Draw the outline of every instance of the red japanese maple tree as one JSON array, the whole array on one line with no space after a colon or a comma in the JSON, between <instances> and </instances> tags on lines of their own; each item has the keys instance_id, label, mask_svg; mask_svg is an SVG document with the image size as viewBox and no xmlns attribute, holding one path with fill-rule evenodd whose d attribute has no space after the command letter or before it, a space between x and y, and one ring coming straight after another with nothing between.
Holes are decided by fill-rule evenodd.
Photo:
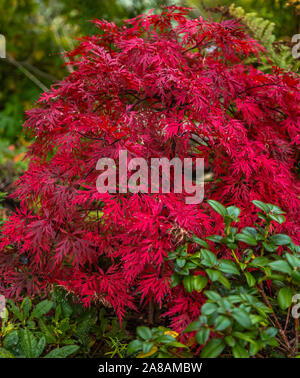
<instances>
[{"instance_id":1,"label":"red japanese maple tree","mask_svg":"<svg viewBox=\"0 0 300 378\"><path fill-rule=\"evenodd\" d=\"M287 222L282 225L296 241L299 236L299 186L295 175L299 140L300 111L299 78L275 68L272 74L266 74L246 62L249 56L259 57L262 48L246 34L236 21L208 22L202 18L190 19L186 8L169 7L159 15L142 15L119 26L106 21L94 20L101 33L83 38L78 48L68 54L75 71L42 95L35 109L30 111L25 126L35 138L28 152L30 162L28 170L17 182L14 196L20 200L20 207L3 226L0 257L1 291L7 296L20 296L24 288L31 295L54 284L60 284L86 304L96 300L114 307L120 319L127 308L136 309L139 303L152 300L159 304L166 303L175 328L179 329L199 315L203 298L201 293L187 293L179 287L171 289L172 264L164 259L188 235L195 234L201 237L221 231L221 218L204 203L196 205L185 204L184 194L131 194L100 194L96 188L96 162L101 157L117 158L120 150L128 150L128 158L137 157L200 157L205 159L206 169L213 174L213 180L205 184L205 199L215 199L227 205L236 205L243 209L240 227L256 221L251 200L255 199L278 205L287 212Z\"/></svg>"}]
</instances>

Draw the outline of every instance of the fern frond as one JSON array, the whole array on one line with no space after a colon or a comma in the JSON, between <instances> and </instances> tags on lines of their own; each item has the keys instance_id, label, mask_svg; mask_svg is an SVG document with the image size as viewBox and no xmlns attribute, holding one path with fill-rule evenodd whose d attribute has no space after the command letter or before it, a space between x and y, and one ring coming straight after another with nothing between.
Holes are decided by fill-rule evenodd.
<instances>
[{"instance_id":1,"label":"fern frond","mask_svg":"<svg viewBox=\"0 0 300 378\"><path fill-rule=\"evenodd\" d=\"M248 28L254 39L258 40L268 53L269 56L274 63L278 66L286 70L290 70L292 69L296 70L299 62L295 61L292 56L291 48L285 45L278 43L280 41L276 41L276 37L274 32L276 25L269 20L258 16L256 12L247 13L242 7L231 4L228 9L230 15L237 19L241 19L244 25ZM276 49L275 46L275 41L276 42Z\"/></svg>"}]
</instances>

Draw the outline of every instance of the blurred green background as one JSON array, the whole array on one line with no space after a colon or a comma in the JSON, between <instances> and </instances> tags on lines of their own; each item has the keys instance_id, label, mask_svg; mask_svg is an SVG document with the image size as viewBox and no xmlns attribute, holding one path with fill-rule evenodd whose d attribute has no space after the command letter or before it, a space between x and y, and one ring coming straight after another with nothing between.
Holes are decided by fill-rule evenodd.
<instances>
[{"instance_id":1,"label":"blurred green background","mask_svg":"<svg viewBox=\"0 0 300 378\"><path fill-rule=\"evenodd\" d=\"M25 168L25 164L22 160L26 146L31 141L26 141L22 129L25 111L31 108L41 93L58 80L62 79L69 72L65 66L62 53L75 47L77 42L76 38L95 32L96 28L88 20L95 18L103 18L120 24L125 18L130 18L154 8L158 13L162 6L175 4L189 6L194 8L193 14L196 18L200 15L217 21L226 18L240 18L248 29L249 33L257 39L268 49L273 60L282 68L297 71L299 66L299 60L292 59L291 52L291 37L300 32L299 16L300 12L300 0L237 0L233 1L225 0L132 0L0 0L0 33L6 37L6 59L0 59L0 78L1 82L0 97L0 192L6 190L10 182Z\"/></svg>"}]
</instances>

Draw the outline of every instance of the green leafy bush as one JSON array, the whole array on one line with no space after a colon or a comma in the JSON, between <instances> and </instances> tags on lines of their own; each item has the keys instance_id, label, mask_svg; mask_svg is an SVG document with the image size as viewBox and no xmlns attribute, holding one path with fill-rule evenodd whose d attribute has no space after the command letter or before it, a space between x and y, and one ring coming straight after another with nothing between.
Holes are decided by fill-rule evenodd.
<instances>
[{"instance_id":1,"label":"green leafy bush","mask_svg":"<svg viewBox=\"0 0 300 378\"><path fill-rule=\"evenodd\" d=\"M0 357L14 357L37 358L43 356L46 358L64 358L78 351L79 346L74 344L77 340L73 340L69 337L68 332L71 328L69 318L65 317L61 320L61 309L60 305L56 307L53 318L49 319L45 316L54 308L54 303L48 300L44 300L33 307L32 302L27 296L23 301L20 306L15 305L13 301L8 301L8 307L2 320L1 332L2 346L0 349ZM49 346L56 347L49 352ZM60 348L60 344L65 345Z\"/></svg>"},{"instance_id":2,"label":"green leafy bush","mask_svg":"<svg viewBox=\"0 0 300 378\"><path fill-rule=\"evenodd\" d=\"M99 356L121 357L125 356L127 344L122 342L127 336L124 330L120 330L120 325L116 317L110 317L103 307L99 312L96 308L88 309L84 308L81 304L75 303L61 290L56 289L51 300L46 299L34 305L30 298L26 297L20 305L16 305L12 300L7 300L7 307L4 311L0 331L0 358L12 358L16 357L27 358L35 358L39 357L50 358L64 358L70 356L88 357ZM102 345L103 341L107 342L105 350L99 351L98 345Z\"/></svg>"},{"instance_id":3,"label":"green leafy bush","mask_svg":"<svg viewBox=\"0 0 300 378\"><path fill-rule=\"evenodd\" d=\"M287 356L291 357L299 355L298 345L299 327L297 319L291 319L290 312L293 296L300 291L300 249L288 235L270 232L271 224L281 224L285 221L284 212L277 206L257 201L252 201L259 210L258 216L262 223L239 229L232 224L239 222L240 209L234 206L225 207L217 201L209 200L210 206L224 218L224 235L211 235L204 240L194 236L192 240L181 246L167 258L174 262L175 272L172 277L172 287L182 285L187 293L202 292L205 298L199 319L189 324L184 332L202 347L200 356L204 358L213 358L224 355L239 358L246 358L263 354L270 357ZM156 342L159 329L150 330L143 327L137 329L138 338L129 344L128 353L142 352L153 357L171 356L167 352L173 341L168 341L166 346ZM232 259L225 259L217 257L227 249L231 251ZM190 247L196 243L201 249L190 254ZM179 348L184 346L176 344Z\"/></svg>"},{"instance_id":4,"label":"green leafy bush","mask_svg":"<svg viewBox=\"0 0 300 378\"><path fill-rule=\"evenodd\" d=\"M138 358L155 357L159 358L184 357L190 357L191 355L187 346L177 341L178 333L164 327L159 327L151 329L145 326L141 326L137 328L137 338L129 343L127 351L128 355L137 355Z\"/></svg>"}]
</instances>

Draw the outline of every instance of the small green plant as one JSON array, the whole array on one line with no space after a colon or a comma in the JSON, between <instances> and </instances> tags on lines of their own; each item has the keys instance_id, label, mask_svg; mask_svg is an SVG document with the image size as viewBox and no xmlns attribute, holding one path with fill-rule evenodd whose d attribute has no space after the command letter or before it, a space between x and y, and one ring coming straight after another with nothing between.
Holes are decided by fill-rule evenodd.
<instances>
[{"instance_id":1,"label":"small green plant","mask_svg":"<svg viewBox=\"0 0 300 378\"><path fill-rule=\"evenodd\" d=\"M134 355L139 358L154 357L160 358L183 357L190 357L191 355L187 346L177 341L178 334L170 329L163 327L159 327L151 329L145 326L141 326L137 328L137 338L129 343L128 347L127 352L129 356Z\"/></svg>"},{"instance_id":2,"label":"small green plant","mask_svg":"<svg viewBox=\"0 0 300 378\"><path fill-rule=\"evenodd\" d=\"M50 329L46 324L46 315L52 310L54 303L48 300L45 300L33 306L31 299L26 297L19 307L13 301L9 300L2 321L0 339L1 344L0 353L0 357L8 357L35 358L43 356L46 358L64 358L78 351L79 346L75 345L68 345L60 348L57 343L57 339L50 333ZM56 348L48 352L50 346Z\"/></svg>"},{"instance_id":3,"label":"small green plant","mask_svg":"<svg viewBox=\"0 0 300 378\"><path fill-rule=\"evenodd\" d=\"M242 7L231 4L228 9L229 14L239 20L241 20L244 25L246 25L250 32L257 41L259 41L266 50L268 55L277 66L283 69L297 72L299 68L299 62L295 59L293 59L291 48L282 41L278 40L275 34L276 26L274 22L262 17L256 12L246 12ZM263 64L268 63L263 55L261 57ZM264 71L267 67L262 65L260 68Z\"/></svg>"},{"instance_id":4,"label":"small green plant","mask_svg":"<svg viewBox=\"0 0 300 378\"><path fill-rule=\"evenodd\" d=\"M200 357L218 357L224 350L235 357L244 357L255 356L262 351L271 353L270 347L277 347L288 356L296 356L298 352L299 327L296 318L287 335L287 325L291 323L290 316L290 311L285 311L292 305L292 296L300 291L300 249L289 236L284 234L270 233L271 224L281 224L285 221L284 212L277 206L253 200L254 205L260 209L258 216L262 221L262 225L256 224L252 227L244 227L238 233L238 228L231 225L239 222L240 209L234 206L225 207L219 202L211 200L207 203L224 218L224 235L211 235L204 240L194 236L192 242L201 246L200 250L193 253L188 253L189 242L179 248L173 253L168 256L169 260L173 260L175 272L172 277L172 286L182 285L189 294L194 291L203 292L207 299L202 308L200 318L188 326L184 332L196 332L196 342L203 346ZM231 250L232 259L223 259L217 257L220 251Z\"/></svg>"},{"instance_id":5,"label":"small green plant","mask_svg":"<svg viewBox=\"0 0 300 378\"><path fill-rule=\"evenodd\" d=\"M117 337L113 337L109 336L108 340L106 341L111 349L112 350L106 353L105 354L105 355L111 357L109 358L114 358L116 357L121 358L125 358L128 344L124 343Z\"/></svg>"},{"instance_id":6,"label":"small green plant","mask_svg":"<svg viewBox=\"0 0 300 378\"><path fill-rule=\"evenodd\" d=\"M47 299L35 304L27 296L20 305L11 300L7 300L7 305L3 312L0 333L0 357L6 358L11 357L35 358L39 357L56 358L64 358L70 355L75 355L81 357L95 357L99 356L124 357L126 352L128 336L125 329L126 325L124 320L122 328L117 318L111 315L102 307L99 312L96 307L90 308L85 308L77 302L72 302L72 297L60 288L55 288L52 294L51 300Z\"/></svg>"}]
</instances>

